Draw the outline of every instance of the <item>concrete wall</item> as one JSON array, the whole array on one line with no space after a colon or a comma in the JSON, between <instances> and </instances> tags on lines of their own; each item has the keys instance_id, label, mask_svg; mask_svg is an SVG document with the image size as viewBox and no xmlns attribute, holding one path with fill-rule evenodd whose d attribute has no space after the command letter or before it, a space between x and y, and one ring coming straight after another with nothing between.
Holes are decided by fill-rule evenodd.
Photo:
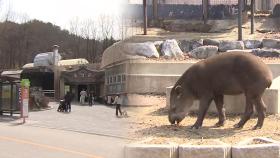
<instances>
[{"instance_id":1,"label":"concrete wall","mask_svg":"<svg viewBox=\"0 0 280 158\"><path fill-rule=\"evenodd\" d=\"M185 70L191 66L191 64L176 63L172 63L168 62L167 63L159 62L155 63L155 62L139 60L132 60L125 63L127 66L126 75L127 73L127 85L126 90L128 93L147 94L151 93L158 94L165 94L165 89L167 86L174 85L174 84Z\"/></svg>"},{"instance_id":2,"label":"concrete wall","mask_svg":"<svg viewBox=\"0 0 280 158\"><path fill-rule=\"evenodd\" d=\"M143 97L140 95L151 94L166 94L166 87L173 86L181 75L191 66L196 62L161 62L145 60L130 60L119 63L115 68L115 66L107 67L105 71L105 77L112 75L111 71L118 67L121 68L116 72L119 74L124 74L126 77L126 81L121 83L125 85L122 91L117 92L125 92L131 95L126 95L124 102L125 105L142 106L154 105L154 103L147 101L143 101ZM265 95L269 93L268 98L272 102L276 102L272 104L275 105L279 103L275 99L271 100L269 97L274 96L278 96L278 87L280 87L280 84L274 86L273 90L268 91ZM274 78L280 76L280 64L268 64L268 65L273 73ZM244 102L243 97L229 96L229 100L237 100L237 98L241 98L238 102ZM105 95L112 94L114 93L107 93L105 90ZM235 108L240 110L240 107ZM271 111L278 111L275 109ZM232 109L231 112L236 110Z\"/></svg>"},{"instance_id":3,"label":"concrete wall","mask_svg":"<svg viewBox=\"0 0 280 158\"><path fill-rule=\"evenodd\" d=\"M164 75L146 75L132 74L128 74L127 79L128 77L127 88L127 93L150 94L150 93L155 94L165 94L165 87L162 85L172 85L176 82L179 77L180 76Z\"/></svg>"}]
</instances>

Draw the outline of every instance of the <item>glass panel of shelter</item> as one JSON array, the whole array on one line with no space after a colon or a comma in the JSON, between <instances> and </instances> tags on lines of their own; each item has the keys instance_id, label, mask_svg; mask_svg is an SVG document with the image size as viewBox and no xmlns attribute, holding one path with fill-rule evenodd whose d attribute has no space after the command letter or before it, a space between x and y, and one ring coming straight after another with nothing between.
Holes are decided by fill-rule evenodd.
<instances>
[{"instance_id":1,"label":"glass panel of shelter","mask_svg":"<svg viewBox=\"0 0 280 158\"><path fill-rule=\"evenodd\" d=\"M13 113L19 113L20 109L19 98L20 100L20 87L19 83L1 83L1 99L0 113L2 114L5 112L10 113L10 115L13 115Z\"/></svg>"}]
</instances>

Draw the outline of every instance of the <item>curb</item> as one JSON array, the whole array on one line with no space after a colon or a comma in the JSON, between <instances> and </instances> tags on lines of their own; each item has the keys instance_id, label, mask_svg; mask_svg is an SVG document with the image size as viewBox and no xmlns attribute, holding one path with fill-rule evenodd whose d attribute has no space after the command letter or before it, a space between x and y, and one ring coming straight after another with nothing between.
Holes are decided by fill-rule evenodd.
<instances>
[{"instance_id":1,"label":"curb","mask_svg":"<svg viewBox=\"0 0 280 158\"><path fill-rule=\"evenodd\" d=\"M125 146L125 158L178 158L178 146L176 145L158 145L152 144L154 145L140 144L130 144Z\"/></svg>"},{"instance_id":2,"label":"curb","mask_svg":"<svg viewBox=\"0 0 280 158\"><path fill-rule=\"evenodd\" d=\"M142 143L129 144L125 146L125 158L251 158L255 157L262 158L280 158L280 142L268 138L258 137L250 138L240 142L236 145L229 145L219 141L217 145L198 145L184 144L180 145L174 144L141 144Z\"/></svg>"},{"instance_id":3,"label":"curb","mask_svg":"<svg viewBox=\"0 0 280 158\"><path fill-rule=\"evenodd\" d=\"M179 146L179 158L230 158L231 156L231 146L222 142L220 142L219 145L187 145L189 144Z\"/></svg>"},{"instance_id":4,"label":"curb","mask_svg":"<svg viewBox=\"0 0 280 158\"><path fill-rule=\"evenodd\" d=\"M279 158L280 156L280 143L274 140L266 138L258 137L254 138L251 138L241 142L237 145L232 146L232 158L250 158L254 157L263 158ZM257 141L261 143L254 144L254 141Z\"/></svg>"}]
</instances>

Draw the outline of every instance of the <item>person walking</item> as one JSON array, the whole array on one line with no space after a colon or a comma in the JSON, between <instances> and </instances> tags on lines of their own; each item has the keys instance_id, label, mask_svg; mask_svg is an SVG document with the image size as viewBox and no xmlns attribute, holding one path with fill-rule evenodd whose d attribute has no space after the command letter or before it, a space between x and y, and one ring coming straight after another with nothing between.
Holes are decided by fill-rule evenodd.
<instances>
[{"instance_id":1,"label":"person walking","mask_svg":"<svg viewBox=\"0 0 280 158\"><path fill-rule=\"evenodd\" d=\"M113 103L115 106L116 104L116 116L118 117L119 116L118 113L119 111L120 115L122 115L121 106L122 102L122 98L118 93L115 97L115 99Z\"/></svg>"},{"instance_id":2,"label":"person walking","mask_svg":"<svg viewBox=\"0 0 280 158\"><path fill-rule=\"evenodd\" d=\"M88 97L89 102L89 106L92 106L94 103L94 93L91 91Z\"/></svg>"},{"instance_id":3,"label":"person walking","mask_svg":"<svg viewBox=\"0 0 280 158\"><path fill-rule=\"evenodd\" d=\"M65 111L67 112L71 112L71 102L73 97L71 93L71 92L68 91L64 97L64 102L65 100L66 107Z\"/></svg>"},{"instance_id":4,"label":"person walking","mask_svg":"<svg viewBox=\"0 0 280 158\"><path fill-rule=\"evenodd\" d=\"M83 89L80 93L80 102L81 104L85 104L85 99L87 95L87 92Z\"/></svg>"}]
</instances>

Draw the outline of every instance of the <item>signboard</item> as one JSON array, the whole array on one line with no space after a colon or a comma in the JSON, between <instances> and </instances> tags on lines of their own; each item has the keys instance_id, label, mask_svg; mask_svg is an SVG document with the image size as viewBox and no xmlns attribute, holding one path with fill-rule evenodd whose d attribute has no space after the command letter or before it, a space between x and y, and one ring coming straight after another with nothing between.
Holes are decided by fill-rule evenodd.
<instances>
[{"instance_id":1,"label":"signboard","mask_svg":"<svg viewBox=\"0 0 280 158\"><path fill-rule=\"evenodd\" d=\"M28 117L28 108L29 104L28 106L29 98L29 91L30 81L27 79L22 79L21 82L20 95L21 93L21 117L24 118Z\"/></svg>"}]
</instances>

